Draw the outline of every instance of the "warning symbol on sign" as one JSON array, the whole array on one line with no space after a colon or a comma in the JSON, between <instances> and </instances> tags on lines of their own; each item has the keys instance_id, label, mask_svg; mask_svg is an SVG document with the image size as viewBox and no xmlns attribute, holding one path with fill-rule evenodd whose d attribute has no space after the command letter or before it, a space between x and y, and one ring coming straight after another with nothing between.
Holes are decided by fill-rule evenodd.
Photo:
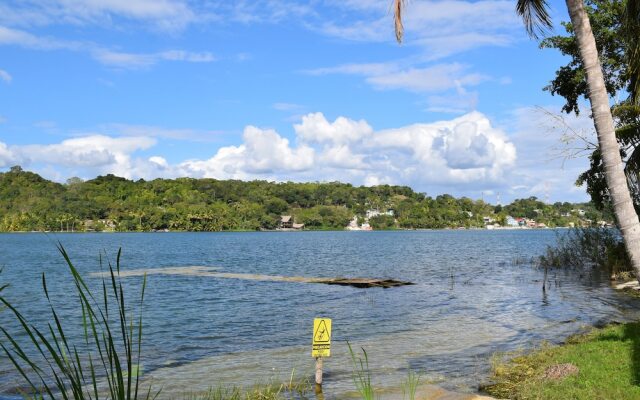
<instances>
[{"instance_id":1,"label":"warning symbol on sign","mask_svg":"<svg viewBox=\"0 0 640 400\"><path fill-rule=\"evenodd\" d=\"M319 324L317 328L316 329L314 336L314 342L319 343L323 343L330 342L330 335L328 331L326 323L324 319L321 319Z\"/></svg>"},{"instance_id":2,"label":"warning symbol on sign","mask_svg":"<svg viewBox=\"0 0 640 400\"><path fill-rule=\"evenodd\" d=\"M312 357L330 357L331 329L331 319L327 318L316 318L314 321L313 335L312 342Z\"/></svg>"}]
</instances>

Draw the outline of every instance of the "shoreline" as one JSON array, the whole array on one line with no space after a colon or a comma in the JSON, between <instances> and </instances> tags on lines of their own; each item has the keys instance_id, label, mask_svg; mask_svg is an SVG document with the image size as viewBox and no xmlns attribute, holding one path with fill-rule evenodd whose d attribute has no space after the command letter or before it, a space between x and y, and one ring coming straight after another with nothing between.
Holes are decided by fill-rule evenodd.
<instances>
[{"instance_id":1,"label":"shoreline","mask_svg":"<svg viewBox=\"0 0 640 400\"><path fill-rule=\"evenodd\" d=\"M55 234L101 234L124 233L153 233L157 234L174 233L291 233L314 232L409 232L429 232L452 231L532 231L561 230L573 229L570 227L552 227L540 228L518 227L503 227L494 229L478 228L434 228L398 229L349 230L347 229L315 229L293 230L232 230L210 231L190 231L186 230L152 231L0 231L0 234L25 234L32 233Z\"/></svg>"},{"instance_id":2,"label":"shoreline","mask_svg":"<svg viewBox=\"0 0 640 400\"><path fill-rule=\"evenodd\" d=\"M640 342L640 321L620 323L613 322L600 328L592 327L585 333L569 336L562 344L556 345L543 344L539 347L518 353L506 353L494 361L491 383L480 387L480 390L498 398L527 398L550 399L583 398L634 399L640 398L640 387L637 383L640 370L640 361L637 349Z\"/></svg>"}]
</instances>

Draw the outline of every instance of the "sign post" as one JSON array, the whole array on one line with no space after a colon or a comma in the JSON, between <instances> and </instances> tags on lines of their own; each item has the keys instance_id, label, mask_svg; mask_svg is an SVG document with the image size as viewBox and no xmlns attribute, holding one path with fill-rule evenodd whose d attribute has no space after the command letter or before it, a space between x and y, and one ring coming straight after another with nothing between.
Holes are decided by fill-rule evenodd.
<instances>
[{"instance_id":1,"label":"sign post","mask_svg":"<svg viewBox=\"0 0 640 400\"><path fill-rule=\"evenodd\" d=\"M316 360L315 380L316 384L316 392L322 393L322 391L323 357L330 357L331 334L332 322L330 318L315 318L314 320L312 344L312 355Z\"/></svg>"}]
</instances>

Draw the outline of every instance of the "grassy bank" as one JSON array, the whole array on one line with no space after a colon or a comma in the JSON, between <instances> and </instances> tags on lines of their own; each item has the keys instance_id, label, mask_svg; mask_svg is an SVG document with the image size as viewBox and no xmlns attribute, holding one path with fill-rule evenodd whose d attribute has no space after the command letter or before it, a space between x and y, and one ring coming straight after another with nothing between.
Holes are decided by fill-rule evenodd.
<instances>
[{"instance_id":1,"label":"grassy bank","mask_svg":"<svg viewBox=\"0 0 640 400\"><path fill-rule=\"evenodd\" d=\"M495 357L493 384L485 387L485 391L498 398L523 399L640 399L640 322L624 324L613 325L600 329L595 329L588 333L569 338L565 344L560 346L545 346L529 354L510 358L514 354ZM576 371L566 363L578 367ZM563 372L568 372L567 376L559 377Z\"/></svg>"}]
</instances>

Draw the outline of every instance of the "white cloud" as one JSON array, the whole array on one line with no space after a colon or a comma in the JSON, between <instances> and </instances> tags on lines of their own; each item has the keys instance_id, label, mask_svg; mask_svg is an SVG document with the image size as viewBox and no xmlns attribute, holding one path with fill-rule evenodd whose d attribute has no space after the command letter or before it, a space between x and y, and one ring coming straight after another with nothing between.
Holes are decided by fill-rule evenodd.
<instances>
[{"instance_id":1,"label":"white cloud","mask_svg":"<svg viewBox=\"0 0 640 400\"><path fill-rule=\"evenodd\" d=\"M378 76L387 74L398 71L402 68L397 62L390 62L388 63L366 63L356 64L358 63L339 65L341 66L319 68L310 70L304 72L311 75L344 74L350 74L368 76Z\"/></svg>"},{"instance_id":2,"label":"white cloud","mask_svg":"<svg viewBox=\"0 0 640 400\"><path fill-rule=\"evenodd\" d=\"M369 84L378 89L400 89L418 93L440 92L452 89L464 90L464 86L475 86L491 78L485 75L469 71L469 66L458 63L449 63L437 64L422 68L404 67L402 62L347 64L334 67L322 68L305 71L306 73L314 75L339 74L363 75Z\"/></svg>"},{"instance_id":3,"label":"white cloud","mask_svg":"<svg viewBox=\"0 0 640 400\"><path fill-rule=\"evenodd\" d=\"M309 170L314 164L314 152L312 148L302 145L293 149L289 144L289 140L280 136L276 131L269 129L265 130L251 126L247 126L244 131L242 144L238 146L221 147L214 156L207 160L190 160L182 163L178 166L179 170L187 172L191 175L210 177L244 179L264 174L275 174L300 172Z\"/></svg>"},{"instance_id":4,"label":"white cloud","mask_svg":"<svg viewBox=\"0 0 640 400\"><path fill-rule=\"evenodd\" d=\"M450 64L440 64L425 68L413 68L406 70L394 72L388 74L374 75L367 78L367 82L380 89L402 89L414 92L439 92L454 88L468 86L474 86L488 79L488 77L482 74L466 72L469 67L456 63Z\"/></svg>"},{"instance_id":5,"label":"white cloud","mask_svg":"<svg viewBox=\"0 0 640 400\"><path fill-rule=\"evenodd\" d=\"M282 102L277 102L279 103L275 103L272 105L273 109L280 111L298 111L304 108L305 107L299 104Z\"/></svg>"},{"instance_id":6,"label":"white cloud","mask_svg":"<svg viewBox=\"0 0 640 400\"><path fill-rule=\"evenodd\" d=\"M102 64L113 67L133 69L149 67L161 61L178 61L198 63L208 62L212 62L216 60L213 54L209 52L189 52L181 50L173 50L147 54L141 53L130 53L113 51L105 49L97 49L92 51L93 57Z\"/></svg>"},{"instance_id":7,"label":"white cloud","mask_svg":"<svg viewBox=\"0 0 640 400\"><path fill-rule=\"evenodd\" d=\"M94 59L103 64L108 66L130 68L143 68L148 67L156 63L157 59L154 55L148 54L137 54L133 53L117 52L104 49L99 49L92 52Z\"/></svg>"},{"instance_id":8,"label":"white cloud","mask_svg":"<svg viewBox=\"0 0 640 400\"><path fill-rule=\"evenodd\" d=\"M107 66L113 67L133 69L149 67L161 61L175 61L197 63L211 62L216 61L216 57L210 52L194 52L182 50L168 50L152 53L134 53L110 50L90 42L69 41L51 37L37 36L25 31L0 26L0 45L13 45L38 50L63 50L89 53L97 61Z\"/></svg>"},{"instance_id":9,"label":"white cloud","mask_svg":"<svg viewBox=\"0 0 640 400\"><path fill-rule=\"evenodd\" d=\"M362 42L382 42L391 40L393 37L391 22L391 18L388 17L375 20L356 21L340 25L333 21L324 22L317 30L325 35L330 36L337 37L348 40Z\"/></svg>"},{"instance_id":10,"label":"white cloud","mask_svg":"<svg viewBox=\"0 0 640 400\"><path fill-rule=\"evenodd\" d=\"M97 24L104 27L116 23L116 19L120 19L146 23L157 29L168 31L180 30L197 20L201 15L195 13L186 1L178 0L26 0L18 4L6 5L0 5L0 22L16 26L39 26L63 23L77 25Z\"/></svg>"},{"instance_id":11,"label":"white cloud","mask_svg":"<svg viewBox=\"0 0 640 400\"><path fill-rule=\"evenodd\" d=\"M5 143L0 142L0 167L5 167L16 164L15 163L15 158L13 153L8 147Z\"/></svg>"},{"instance_id":12,"label":"white cloud","mask_svg":"<svg viewBox=\"0 0 640 400\"><path fill-rule=\"evenodd\" d=\"M135 166L136 162L132 159L131 154L152 147L156 143L155 139L144 137L129 137L115 138L98 134L64 140L58 144L9 146L0 142L0 164L6 166L10 163L22 165L27 168L32 165L64 168L74 170L81 170L89 174L95 174L112 173L129 178L136 177Z\"/></svg>"},{"instance_id":13,"label":"white cloud","mask_svg":"<svg viewBox=\"0 0 640 400\"><path fill-rule=\"evenodd\" d=\"M521 28L521 23L516 16L513 3L505 0L459 1L461 0L443 0L439 1L408 2L404 14L405 36L405 45L420 47L426 59L435 59L449 56L453 54L485 46L505 46L514 42L514 33ZM388 3L369 0L349 0L351 1L333 2L335 6L346 10L342 19L333 17L315 25L315 29L326 35L354 41L375 42L394 42L392 12Z\"/></svg>"},{"instance_id":14,"label":"white cloud","mask_svg":"<svg viewBox=\"0 0 640 400\"><path fill-rule=\"evenodd\" d=\"M513 40L512 37L504 34L494 34L461 32L456 34L441 36L431 36L416 40L415 43L420 46L424 47L424 54L423 58L426 60L435 60L447 57L451 55L485 46L498 46L502 47L511 44Z\"/></svg>"},{"instance_id":15,"label":"white cloud","mask_svg":"<svg viewBox=\"0 0 640 400\"><path fill-rule=\"evenodd\" d=\"M107 134L138 137L147 137L162 138L195 142L214 142L218 140L219 136L226 133L222 131L187 129L189 128L170 128L148 125L139 125L115 123L99 126L99 131L104 134Z\"/></svg>"},{"instance_id":16,"label":"white cloud","mask_svg":"<svg viewBox=\"0 0 640 400\"><path fill-rule=\"evenodd\" d=\"M192 160L176 165L177 169L191 175L221 178L267 178L281 180L344 180L357 184L380 182L407 184L417 187L433 184L454 186L463 183L484 184L488 185L501 182L508 167L514 164L516 157L515 148L501 131L493 127L485 116L476 112L451 120L428 124L418 124L400 128L375 132L364 120L356 121L341 116L331 122L321 113L307 114L300 124L294 125L298 146L292 146L288 140L272 130L263 130L253 127L246 127L242 145L220 148L213 157L207 160Z\"/></svg>"},{"instance_id":17,"label":"white cloud","mask_svg":"<svg viewBox=\"0 0 640 400\"><path fill-rule=\"evenodd\" d=\"M516 148L501 131L493 127L487 117L476 111L448 121L444 121L428 124L417 124L401 128L377 132L370 145L378 156L384 155L383 159L389 163L389 171L399 171L405 181L414 182L424 187L425 184L434 183L441 185L466 183L481 184L489 184L501 182L509 166L513 165L516 159ZM408 159L413 161L405 164L397 161Z\"/></svg>"},{"instance_id":18,"label":"white cloud","mask_svg":"<svg viewBox=\"0 0 640 400\"><path fill-rule=\"evenodd\" d=\"M426 110L436 112L456 113L458 114L474 110L478 100L478 92L468 91L468 87L476 86L492 79L489 76L471 71L469 66L461 63L442 63L419 68L406 66L411 64L413 60L404 60L396 62L353 64L347 64L331 67L303 71L310 75L347 74L364 76L367 83L379 90L402 90L422 94L432 94L426 98L427 105Z\"/></svg>"},{"instance_id":19,"label":"white cloud","mask_svg":"<svg viewBox=\"0 0 640 400\"><path fill-rule=\"evenodd\" d=\"M294 143L274 130L247 126L239 145L220 147L209 159L195 159L172 163L162 156L140 157L140 152L152 148L156 143L156 139L141 136L119 137L92 135L69 139L57 144L16 146L0 145L0 159L3 166L18 164L41 171L69 171L69 175L91 177L99 174L112 173L129 178L145 178L188 176L224 179L257 179L311 181L339 180L359 184L372 184L385 183L409 185L419 190L436 185L451 190L462 185L489 187L503 184L516 160L515 147L500 130L493 127L487 117L475 111L452 120L413 125L376 132L365 120L356 121L342 116L330 121L321 113L308 114L294 127L296 138ZM56 177L65 176L59 172Z\"/></svg>"},{"instance_id":20,"label":"white cloud","mask_svg":"<svg viewBox=\"0 0 640 400\"><path fill-rule=\"evenodd\" d=\"M435 36L451 35L464 32L492 32L501 29L521 28L521 22L516 15L513 2L506 0L486 0L476 1L444 0L433 2L416 2L409 4L405 14L405 24L409 35L413 30L416 36L430 35Z\"/></svg>"},{"instance_id":21,"label":"white cloud","mask_svg":"<svg viewBox=\"0 0 640 400\"><path fill-rule=\"evenodd\" d=\"M0 79L7 83L11 83L12 79L12 77L7 71L0 69Z\"/></svg>"},{"instance_id":22,"label":"white cloud","mask_svg":"<svg viewBox=\"0 0 640 400\"><path fill-rule=\"evenodd\" d=\"M85 45L79 42L63 40L54 38L38 36L22 30L15 29L0 25L0 45L15 45L31 49L46 50L57 50L61 49L70 50L79 50Z\"/></svg>"},{"instance_id":23,"label":"white cloud","mask_svg":"<svg viewBox=\"0 0 640 400\"><path fill-rule=\"evenodd\" d=\"M229 19L238 22L245 24L268 23L272 24L287 21L298 20L306 16L314 14L313 8L303 2L279 0L240 0L232 2L218 2L215 7L216 13L227 15Z\"/></svg>"},{"instance_id":24,"label":"white cloud","mask_svg":"<svg viewBox=\"0 0 640 400\"><path fill-rule=\"evenodd\" d=\"M352 143L371 135L374 131L365 120L356 121L343 117L339 117L332 123L326 120L323 114L319 113L312 113L302 117L302 122L293 126L299 138L305 142L314 143L322 143L329 142L337 144L348 143Z\"/></svg>"},{"instance_id":25,"label":"white cloud","mask_svg":"<svg viewBox=\"0 0 640 400\"><path fill-rule=\"evenodd\" d=\"M567 142L566 139L573 130L592 142L596 141L592 120L586 115L575 116L560 113L559 107L536 108L525 107L514 110L508 120L503 122L508 125L512 133L509 137L519 150L519 155L512 172L511 185L506 194L512 197L523 197L536 196L543 200L548 194L551 201L565 201L569 198L579 202L589 199L583 189L574 185L578 175L589 168L589 161L587 157L590 152L581 151L589 146L580 139Z\"/></svg>"}]
</instances>

